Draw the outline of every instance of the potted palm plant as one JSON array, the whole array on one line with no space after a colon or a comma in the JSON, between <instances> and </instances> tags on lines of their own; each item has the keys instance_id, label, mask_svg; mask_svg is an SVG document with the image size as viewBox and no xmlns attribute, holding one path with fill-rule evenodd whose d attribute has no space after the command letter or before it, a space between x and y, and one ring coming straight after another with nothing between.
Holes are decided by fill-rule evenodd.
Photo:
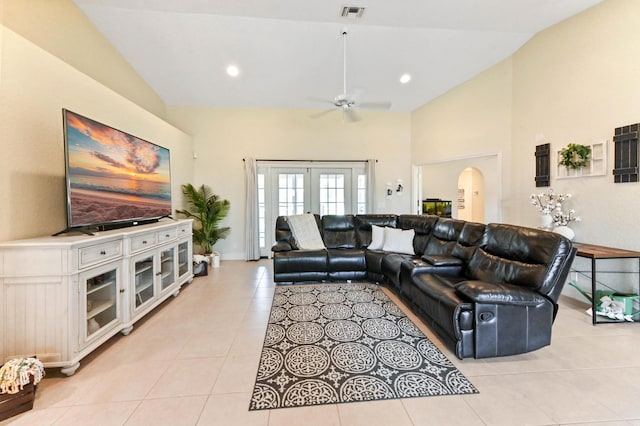
<instances>
[{"instance_id":1,"label":"potted palm plant","mask_svg":"<svg viewBox=\"0 0 640 426\"><path fill-rule=\"evenodd\" d=\"M183 193L188 201L189 208L182 210L176 210L176 213L194 219L193 240L194 244L200 247L201 253L213 259L214 254L212 248L218 240L226 238L230 231L230 227L219 227L219 222L227 216L230 207L230 203L227 199L222 199L217 195L213 194L210 188L204 184L197 188L190 184L182 185ZM216 253L217 260L219 263L219 254Z\"/></svg>"}]
</instances>

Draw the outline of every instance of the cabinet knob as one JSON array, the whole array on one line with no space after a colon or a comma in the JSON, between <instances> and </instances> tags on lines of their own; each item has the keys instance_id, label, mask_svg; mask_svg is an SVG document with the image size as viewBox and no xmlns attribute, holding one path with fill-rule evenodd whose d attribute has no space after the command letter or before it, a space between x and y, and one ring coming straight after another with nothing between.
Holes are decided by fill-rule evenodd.
<instances>
[{"instance_id":1,"label":"cabinet knob","mask_svg":"<svg viewBox=\"0 0 640 426\"><path fill-rule=\"evenodd\" d=\"M124 289L120 289L119 291L120 293L124 293L126 291Z\"/></svg>"},{"instance_id":2,"label":"cabinet knob","mask_svg":"<svg viewBox=\"0 0 640 426\"><path fill-rule=\"evenodd\" d=\"M100 250L100 255L106 255L106 251L102 250L101 252Z\"/></svg>"},{"instance_id":3,"label":"cabinet knob","mask_svg":"<svg viewBox=\"0 0 640 426\"><path fill-rule=\"evenodd\" d=\"M170 234L166 234L165 237L168 238L170 237Z\"/></svg>"},{"instance_id":4,"label":"cabinet knob","mask_svg":"<svg viewBox=\"0 0 640 426\"><path fill-rule=\"evenodd\" d=\"M142 244L147 244L147 242L148 241L144 240L143 239Z\"/></svg>"}]
</instances>

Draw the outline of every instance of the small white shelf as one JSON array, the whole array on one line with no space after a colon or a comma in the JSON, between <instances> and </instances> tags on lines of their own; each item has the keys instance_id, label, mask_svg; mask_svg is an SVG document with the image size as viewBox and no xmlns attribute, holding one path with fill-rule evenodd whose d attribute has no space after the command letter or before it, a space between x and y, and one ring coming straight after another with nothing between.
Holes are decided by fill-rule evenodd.
<instances>
[{"instance_id":1,"label":"small white shelf","mask_svg":"<svg viewBox=\"0 0 640 426\"><path fill-rule=\"evenodd\" d=\"M137 263L136 266L136 270L134 274L139 275L145 272L153 269L153 263L148 261L143 261L145 262Z\"/></svg>"},{"instance_id":2,"label":"small white shelf","mask_svg":"<svg viewBox=\"0 0 640 426\"><path fill-rule=\"evenodd\" d=\"M153 286L153 282L151 282L149 283L144 284L141 286L136 285L136 295L138 295L149 288Z\"/></svg>"},{"instance_id":3,"label":"small white shelf","mask_svg":"<svg viewBox=\"0 0 640 426\"><path fill-rule=\"evenodd\" d=\"M87 320L91 319L92 318L105 311L111 307L115 305L115 300L108 300L100 303L91 309L91 311L87 312Z\"/></svg>"},{"instance_id":4,"label":"small white shelf","mask_svg":"<svg viewBox=\"0 0 640 426\"><path fill-rule=\"evenodd\" d=\"M95 293L105 288L115 284L116 280L110 280L110 281L103 283L99 285L94 285L88 286L87 292L87 296L91 294Z\"/></svg>"},{"instance_id":5,"label":"small white shelf","mask_svg":"<svg viewBox=\"0 0 640 426\"><path fill-rule=\"evenodd\" d=\"M607 161L607 145L606 141L599 141L586 146L591 146L591 152L590 159L586 166L580 169L569 169L559 164L560 154L560 150L556 151L556 164L557 170L556 177L559 179L564 179L584 177L595 176L605 176L607 173L606 165Z\"/></svg>"}]
</instances>

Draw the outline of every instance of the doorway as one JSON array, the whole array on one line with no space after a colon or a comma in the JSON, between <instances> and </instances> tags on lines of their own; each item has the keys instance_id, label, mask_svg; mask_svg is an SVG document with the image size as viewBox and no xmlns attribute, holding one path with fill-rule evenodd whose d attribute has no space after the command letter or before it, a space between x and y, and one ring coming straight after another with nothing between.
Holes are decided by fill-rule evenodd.
<instances>
[{"instance_id":1,"label":"doorway","mask_svg":"<svg viewBox=\"0 0 640 426\"><path fill-rule=\"evenodd\" d=\"M414 165L414 206L420 206L423 199L428 198L436 198L452 201L452 217L486 223L502 223L502 156L500 152L441 160ZM477 170L476 180L482 183L482 189L476 189L478 193L476 199L472 199L474 190L465 190L464 199L464 208L459 210L459 178L468 168ZM467 203L473 203L475 200L476 204L473 209L467 208ZM466 219L470 214L472 219ZM473 210L473 214L468 212Z\"/></svg>"},{"instance_id":2,"label":"doorway","mask_svg":"<svg viewBox=\"0 0 640 426\"><path fill-rule=\"evenodd\" d=\"M474 222L484 223L485 219L484 192L484 176L476 167L467 167L462 171L458 177L458 192L456 201L457 205L458 219Z\"/></svg>"}]
</instances>

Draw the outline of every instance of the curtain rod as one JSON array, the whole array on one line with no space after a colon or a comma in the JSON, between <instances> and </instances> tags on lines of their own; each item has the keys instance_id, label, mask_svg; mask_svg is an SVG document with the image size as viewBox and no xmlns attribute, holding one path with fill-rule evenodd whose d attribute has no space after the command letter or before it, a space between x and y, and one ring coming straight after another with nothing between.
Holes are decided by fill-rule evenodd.
<instances>
[{"instance_id":1,"label":"curtain rod","mask_svg":"<svg viewBox=\"0 0 640 426\"><path fill-rule=\"evenodd\" d=\"M367 162L370 160L292 160L288 159L286 160L276 159L256 159L256 161L282 162L312 162L310 163L317 162L334 162L332 163L341 162ZM246 161L245 157L244 159L243 157L243 162ZM377 163L378 161L376 158L375 162Z\"/></svg>"}]
</instances>

